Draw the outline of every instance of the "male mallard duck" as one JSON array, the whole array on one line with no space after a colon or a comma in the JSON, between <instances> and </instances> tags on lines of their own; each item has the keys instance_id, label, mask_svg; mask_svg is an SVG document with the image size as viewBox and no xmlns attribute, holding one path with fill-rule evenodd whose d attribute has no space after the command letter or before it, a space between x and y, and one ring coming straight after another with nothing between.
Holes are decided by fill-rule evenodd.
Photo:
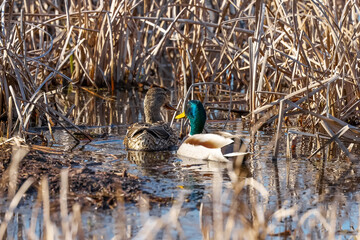
<instances>
[{"instance_id":1,"label":"male mallard duck","mask_svg":"<svg viewBox=\"0 0 360 240\"><path fill-rule=\"evenodd\" d=\"M128 127L124 142L126 149L133 150L150 151L167 150L176 145L177 141L177 138L173 130L167 123L163 122L160 112L161 107L166 107L175 110L169 103L167 95L165 89L154 87L149 89L145 97L144 102L145 123L135 123Z\"/></svg>"},{"instance_id":2,"label":"male mallard duck","mask_svg":"<svg viewBox=\"0 0 360 240\"><path fill-rule=\"evenodd\" d=\"M176 116L176 119L187 117L190 121L190 126L191 128L189 136L185 139L179 148L177 152L178 155L190 158L209 160L220 161L225 162L229 160L224 157L238 156L241 155L246 155L246 145L240 144L241 148L239 150L243 152L231 152L227 154L223 155L222 151L224 151L226 147L235 142L231 138L235 137L228 133L222 133L221 135L212 133L202 134L206 120L206 113L202 103L197 100L191 100L187 102L184 112Z\"/></svg>"}]
</instances>

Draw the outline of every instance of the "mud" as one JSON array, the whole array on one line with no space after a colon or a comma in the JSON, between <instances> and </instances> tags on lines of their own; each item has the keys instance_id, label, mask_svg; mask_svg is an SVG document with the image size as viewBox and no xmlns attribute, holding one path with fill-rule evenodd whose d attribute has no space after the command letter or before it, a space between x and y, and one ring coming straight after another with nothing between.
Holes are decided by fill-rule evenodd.
<instances>
[{"instance_id":1,"label":"mud","mask_svg":"<svg viewBox=\"0 0 360 240\"><path fill-rule=\"evenodd\" d=\"M107 171L94 170L94 168L102 165L104 163L95 161L96 157L82 153L78 155L75 153L49 154L49 153L36 150L31 150L19 164L17 185L19 186L32 176L35 180L31 187L28 189L27 194L38 194L41 186L41 179L46 177L48 180L50 196L54 206L58 205L56 198L58 199L61 185L60 176L61 170L68 169L68 203L75 202L81 203L82 207L92 206L105 209L116 207L119 201L132 202L136 202L141 194L148 194L140 189L145 181L137 176L128 173L126 168L120 168L115 170ZM11 154L12 150L10 145L2 145L0 148L0 173L2 177L1 186L3 196L7 193L9 184L8 177L8 171L11 161ZM166 198L161 198L154 196L148 196L150 203L166 204L173 200Z\"/></svg>"}]
</instances>

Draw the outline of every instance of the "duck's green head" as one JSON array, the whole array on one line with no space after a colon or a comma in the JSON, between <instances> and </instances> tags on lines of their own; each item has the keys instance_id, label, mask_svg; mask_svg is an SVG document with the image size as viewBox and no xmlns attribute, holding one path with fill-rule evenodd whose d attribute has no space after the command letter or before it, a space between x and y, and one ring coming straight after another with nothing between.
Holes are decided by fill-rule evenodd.
<instances>
[{"instance_id":1,"label":"duck's green head","mask_svg":"<svg viewBox=\"0 0 360 240\"><path fill-rule=\"evenodd\" d=\"M186 116L190 121L191 130L190 131L190 135L200 134L203 131L206 120L206 112L201 102L197 100L192 100L188 101L185 108L185 112L182 113L176 116L176 120L182 118Z\"/></svg>"}]
</instances>

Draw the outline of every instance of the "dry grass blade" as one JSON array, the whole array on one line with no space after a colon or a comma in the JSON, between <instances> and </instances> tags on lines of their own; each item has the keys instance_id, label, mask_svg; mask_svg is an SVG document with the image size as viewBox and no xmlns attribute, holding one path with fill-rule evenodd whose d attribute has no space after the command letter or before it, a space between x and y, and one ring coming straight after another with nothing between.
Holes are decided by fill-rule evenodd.
<instances>
[{"instance_id":1,"label":"dry grass blade","mask_svg":"<svg viewBox=\"0 0 360 240\"><path fill-rule=\"evenodd\" d=\"M47 239L54 239L55 233L55 226L52 222L50 216L50 199L49 190L48 181L46 177L44 177L41 181L41 193L43 205L43 214L44 230L46 238Z\"/></svg>"},{"instance_id":2,"label":"dry grass blade","mask_svg":"<svg viewBox=\"0 0 360 240\"><path fill-rule=\"evenodd\" d=\"M187 193L182 193L177 199L175 203L171 208L168 213L164 215L160 218L156 217L149 217L141 229L134 238L137 239L155 239L155 238L161 229L165 229L165 236L170 237L171 235L171 231L175 228L180 236L181 239L183 239L181 227L178 221L179 215L181 211L181 207L185 199L185 194Z\"/></svg>"},{"instance_id":3,"label":"dry grass blade","mask_svg":"<svg viewBox=\"0 0 360 240\"><path fill-rule=\"evenodd\" d=\"M15 194L17 188L17 184L18 170L20 162L28 153L30 149L26 146L21 146L18 140L16 138L15 140L15 144L13 148L12 153L11 163L8 171L9 181L9 186L8 195L9 199L12 199Z\"/></svg>"},{"instance_id":4,"label":"dry grass blade","mask_svg":"<svg viewBox=\"0 0 360 240\"><path fill-rule=\"evenodd\" d=\"M22 197L34 181L32 178L27 179L25 182L20 188L14 196L11 201L8 210L5 215L5 217L2 221L1 225L0 226L0 238L3 239L4 239L6 231L7 226L13 215L13 213L15 209L19 203Z\"/></svg>"},{"instance_id":5,"label":"dry grass blade","mask_svg":"<svg viewBox=\"0 0 360 240\"><path fill-rule=\"evenodd\" d=\"M64 237L64 239L71 239L71 235L69 222L68 209L67 199L68 191L68 175L69 169L65 169L61 171L61 178L60 197L60 207L61 219L62 233Z\"/></svg>"},{"instance_id":6,"label":"dry grass blade","mask_svg":"<svg viewBox=\"0 0 360 240\"><path fill-rule=\"evenodd\" d=\"M298 223L298 227L300 230L300 228L310 216L314 216L325 228L329 233L329 239L335 239L334 236L335 233L331 226L328 222L326 218L322 216L318 209L314 209L306 212L300 219Z\"/></svg>"}]
</instances>

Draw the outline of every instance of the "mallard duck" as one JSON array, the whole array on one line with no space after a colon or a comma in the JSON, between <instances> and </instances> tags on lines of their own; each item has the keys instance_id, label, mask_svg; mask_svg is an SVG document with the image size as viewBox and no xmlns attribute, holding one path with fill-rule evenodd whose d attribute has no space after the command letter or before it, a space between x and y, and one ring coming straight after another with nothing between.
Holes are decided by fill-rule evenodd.
<instances>
[{"instance_id":1,"label":"mallard duck","mask_svg":"<svg viewBox=\"0 0 360 240\"><path fill-rule=\"evenodd\" d=\"M175 110L169 103L167 95L166 90L158 87L154 87L149 89L145 97L144 101L144 105L145 123L135 123L128 127L124 142L126 149L130 150L153 151L164 150L168 150L175 146L178 139L175 134L172 128L167 123L163 122L162 118L160 113L161 107L166 107Z\"/></svg>"},{"instance_id":2,"label":"mallard duck","mask_svg":"<svg viewBox=\"0 0 360 240\"><path fill-rule=\"evenodd\" d=\"M232 152L231 148L227 148L235 141L231 139L235 136L228 133L217 134L213 133L209 133L203 134L202 132L204 128L206 120L206 112L201 102L197 100L191 100L187 102L184 112L176 116L176 120L185 117L189 119L191 128L189 135L182 143L176 153L181 156L190 158L226 162L229 160L225 157L229 157L242 155L246 155L246 145L242 144L241 138L240 143L239 152ZM223 153L225 149L225 154Z\"/></svg>"}]
</instances>

